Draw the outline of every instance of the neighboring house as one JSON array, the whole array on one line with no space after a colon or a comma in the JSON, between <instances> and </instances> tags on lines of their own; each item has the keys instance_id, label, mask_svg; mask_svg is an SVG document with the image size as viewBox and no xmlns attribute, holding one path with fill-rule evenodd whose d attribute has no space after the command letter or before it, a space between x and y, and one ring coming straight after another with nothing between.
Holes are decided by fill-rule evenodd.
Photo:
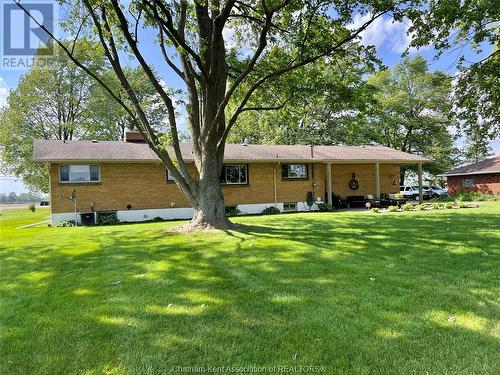
<instances>
[{"instance_id":1,"label":"neighboring house","mask_svg":"<svg viewBox=\"0 0 500 375\"><path fill-rule=\"evenodd\" d=\"M500 156L489 158L476 163L456 168L444 174L447 179L448 189L449 196L451 195L463 192L477 192L496 195L500 194Z\"/></svg>"},{"instance_id":2,"label":"neighboring house","mask_svg":"<svg viewBox=\"0 0 500 375\"><path fill-rule=\"evenodd\" d=\"M238 209L243 214L261 213L266 207L274 206L283 211L301 211L316 210L318 202L332 202L332 195L341 197L389 194L399 192L399 166L403 164L420 164L429 161L421 157L381 146L361 146L355 147L337 146L275 145L259 145L227 144L225 148L224 164L221 180L226 207ZM72 141L38 140L34 142L34 161L47 162L49 166L52 223L75 219L74 204L69 198L74 190L76 197L76 206L79 213L93 213L116 212L120 221L142 221L160 217L166 219L191 218L193 211L188 201L154 153L135 133L129 132L125 141ZM181 148L184 159L194 176L196 176L191 144L182 144Z\"/></svg>"}]
</instances>

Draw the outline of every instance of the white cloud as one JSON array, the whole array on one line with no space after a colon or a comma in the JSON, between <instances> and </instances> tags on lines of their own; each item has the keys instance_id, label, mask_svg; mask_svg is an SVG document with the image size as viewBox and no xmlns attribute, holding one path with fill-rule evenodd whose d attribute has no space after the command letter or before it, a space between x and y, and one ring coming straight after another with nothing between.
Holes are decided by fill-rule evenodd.
<instances>
[{"instance_id":1,"label":"white cloud","mask_svg":"<svg viewBox=\"0 0 500 375\"><path fill-rule=\"evenodd\" d=\"M377 49L384 48L393 53L400 53L404 52L411 42L411 36L407 34L410 26L409 22L405 23L401 22L395 22L390 16L383 16L373 21L361 34L363 45L373 45L377 47ZM354 30L360 27L370 19L371 15L369 14L363 15L357 14L354 18L352 23L349 27Z\"/></svg>"},{"instance_id":2,"label":"white cloud","mask_svg":"<svg viewBox=\"0 0 500 375\"><path fill-rule=\"evenodd\" d=\"M1 108L6 105L6 101L9 94L9 89L5 81L1 76L0 79L0 108Z\"/></svg>"}]
</instances>

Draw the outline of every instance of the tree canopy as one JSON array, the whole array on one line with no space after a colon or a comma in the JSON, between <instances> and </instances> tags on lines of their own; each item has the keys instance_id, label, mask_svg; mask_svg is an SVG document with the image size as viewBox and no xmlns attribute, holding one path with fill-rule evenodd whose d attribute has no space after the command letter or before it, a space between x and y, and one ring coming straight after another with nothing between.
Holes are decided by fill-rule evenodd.
<instances>
[{"instance_id":1,"label":"tree canopy","mask_svg":"<svg viewBox=\"0 0 500 375\"><path fill-rule=\"evenodd\" d=\"M368 83L375 87L375 103L366 113L366 124L372 134L370 138L374 142L406 152L419 154L431 159L432 163L425 167L431 174L443 173L454 165L454 157L453 138L450 131L457 125L452 109L453 105L451 94L451 77L439 71L429 73L427 61L420 56L413 59L405 58L391 70L381 70L368 79ZM402 168L401 184L403 184L405 168Z\"/></svg>"},{"instance_id":2,"label":"tree canopy","mask_svg":"<svg viewBox=\"0 0 500 375\"><path fill-rule=\"evenodd\" d=\"M467 136L477 139L477 134L481 134L488 140L500 137L500 77L500 52L499 48L500 38L499 26L500 22L500 7L496 1L473 0L469 1L443 1L433 0L426 3L429 11L412 13L413 24L409 31L413 36L411 46L422 47L431 43L439 56L444 53L456 53L457 59L458 73L455 80L455 106L457 110L461 126ZM478 54L475 60L465 58L462 52L466 48L470 48Z\"/></svg>"},{"instance_id":3,"label":"tree canopy","mask_svg":"<svg viewBox=\"0 0 500 375\"><path fill-rule=\"evenodd\" d=\"M238 143L245 141L253 143L304 144L328 145L368 143L366 133L359 123L360 116L373 100L373 88L366 84L365 75L375 72L375 68L380 66L379 61L370 53L359 53L358 45L354 44L342 58L326 58L301 69L267 90L262 90L255 94L252 103L254 108L262 107L267 103L278 103L273 111L250 110L242 115L230 134L230 141Z\"/></svg>"}]
</instances>

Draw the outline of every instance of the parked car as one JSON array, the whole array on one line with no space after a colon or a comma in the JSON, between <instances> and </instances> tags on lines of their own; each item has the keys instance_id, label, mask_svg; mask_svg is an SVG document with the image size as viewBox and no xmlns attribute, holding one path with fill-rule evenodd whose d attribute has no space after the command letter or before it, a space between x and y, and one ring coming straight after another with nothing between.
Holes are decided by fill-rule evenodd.
<instances>
[{"instance_id":1,"label":"parked car","mask_svg":"<svg viewBox=\"0 0 500 375\"><path fill-rule=\"evenodd\" d=\"M436 185L430 185L428 186L424 186L425 189L430 189L428 190L432 191L434 197L447 196L448 196L448 193L446 188L443 188Z\"/></svg>"},{"instance_id":2,"label":"parked car","mask_svg":"<svg viewBox=\"0 0 500 375\"><path fill-rule=\"evenodd\" d=\"M419 196L419 187L417 186L401 186L400 189L400 193L407 199L411 199L418 200ZM424 185L423 190L423 196L424 200L427 200L432 198L433 197L433 193L428 187L427 189Z\"/></svg>"}]
</instances>

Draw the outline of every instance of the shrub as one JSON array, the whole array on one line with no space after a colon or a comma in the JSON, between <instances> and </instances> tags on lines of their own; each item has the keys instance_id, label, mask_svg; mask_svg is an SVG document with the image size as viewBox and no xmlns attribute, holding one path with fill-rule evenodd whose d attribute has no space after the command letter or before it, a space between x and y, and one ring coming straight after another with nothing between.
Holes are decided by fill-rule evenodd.
<instances>
[{"instance_id":1,"label":"shrub","mask_svg":"<svg viewBox=\"0 0 500 375\"><path fill-rule=\"evenodd\" d=\"M453 208L453 204L452 202L448 202L445 204L445 208L447 209L451 209Z\"/></svg>"},{"instance_id":2,"label":"shrub","mask_svg":"<svg viewBox=\"0 0 500 375\"><path fill-rule=\"evenodd\" d=\"M416 206L415 204L415 209L418 210L423 210L427 207L423 204L417 204Z\"/></svg>"},{"instance_id":3,"label":"shrub","mask_svg":"<svg viewBox=\"0 0 500 375\"><path fill-rule=\"evenodd\" d=\"M36 210L36 207L34 203L30 203L32 204L29 204L28 209L33 212L37 211Z\"/></svg>"},{"instance_id":4,"label":"shrub","mask_svg":"<svg viewBox=\"0 0 500 375\"><path fill-rule=\"evenodd\" d=\"M239 215L241 212L238 208L234 207L232 207L227 209L226 214L228 217L235 216Z\"/></svg>"},{"instance_id":5,"label":"shrub","mask_svg":"<svg viewBox=\"0 0 500 375\"><path fill-rule=\"evenodd\" d=\"M459 201L457 201L456 204L458 208L467 208L468 206L465 202Z\"/></svg>"},{"instance_id":6,"label":"shrub","mask_svg":"<svg viewBox=\"0 0 500 375\"><path fill-rule=\"evenodd\" d=\"M273 206L268 206L270 207L267 207L260 213L268 215L271 214L279 214L281 212L278 208Z\"/></svg>"},{"instance_id":7,"label":"shrub","mask_svg":"<svg viewBox=\"0 0 500 375\"><path fill-rule=\"evenodd\" d=\"M392 205L388 207L389 212L397 212L399 211L399 207L396 205Z\"/></svg>"},{"instance_id":8,"label":"shrub","mask_svg":"<svg viewBox=\"0 0 500 375\"><path fill-rule=\"evenodd\" d=\"M499 197L495 195L490 194L486 194L478 192L465 192L463 193L459 193L454 195L449 199L454 199L456 200L469 202L474 201L494 201L498 199Z\"/></svg>"},{"instance_id":9,"label":"shrub","mask_svg":"<svg viewBox=\"0 0 500 375\"><path fill-rule=\"evenodd\" d=\"M328 203L318 203L317 205L320 212L330 212L334 211L334 209L332 205Z\"/></svg>"},{"instance_id":10,"label":"shrub","mask_svg":"<svg viewBox=\"0 0 500 375\"><path fill-rule=\"evenodd\" d=\"M413 209L413 205L409 203L405 204L402 207L404 211L412 211Z\"/></svg>"},{"instance_id":11,"label":"shrub","mask_svg":"<svg viewBox=\"0 0 500 375\"><path fill-rule=\"evenodd\" d=\"M119 223L116 212L109 212L105 213L99 213L98 216L97 224L100 225L115 225Z\"/></svg>"},{"instance_id":12,"label":"shrub","mask_svg":"<svg viewBox=\"0 0 500 375\"><path fill-rule=\"evenodd\" d=\"M71 220L69 221L62 221L57 224L57 227L74 227L75 225L75 221Z\"/></svg>"},{"instance_id":13,"label":"shrub","mask_svg":"<svg viewBox=\"0 0 500 375\"><path fill-rule=\"evenodd\" d=\"M403 194L399 193L395 194L395 199L400 200L402 200L404 198Z\"/></svg>"},{"instance_id":14,"label":"shrub","mask_svg":"<svg viewBox=\"0 0 500 375\"><path fill-rule=\"evenodd\" d=\"M373 208L372 207L371 212L376 213L380 213L380 209L378 208Z\"/></svg>"},{"instance_id":15,"label":"shrub","mask_svg":"<svg viewBox=\"0 0 500 375\"><path fill-rule=\"evenodd\" d=\"M154 217L152 221L155 222L162 222L165 220L161 217L157 216L155 217Z\"/></svg>"}]
</instances>

